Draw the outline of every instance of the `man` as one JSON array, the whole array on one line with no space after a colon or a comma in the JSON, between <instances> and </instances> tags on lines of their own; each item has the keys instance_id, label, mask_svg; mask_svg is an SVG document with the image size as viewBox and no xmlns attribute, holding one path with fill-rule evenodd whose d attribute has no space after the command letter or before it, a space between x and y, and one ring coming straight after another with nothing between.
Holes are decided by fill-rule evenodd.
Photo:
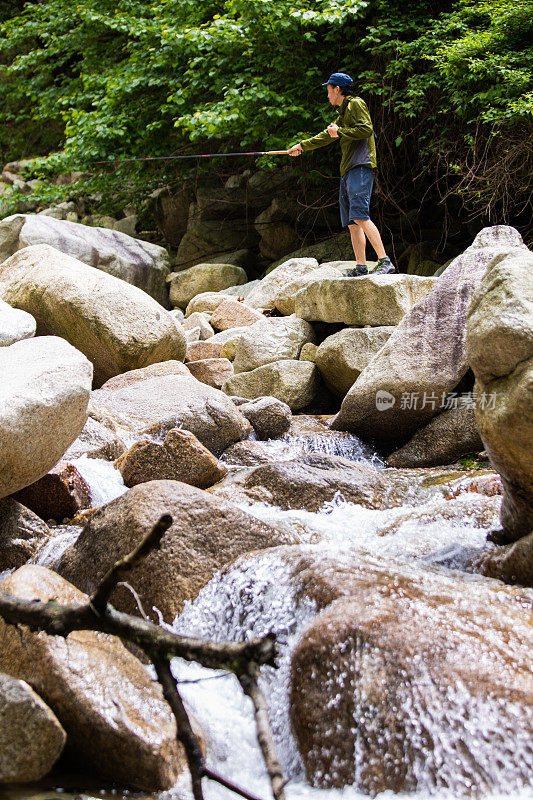
<instances>
[{"instance_id":1,"label":"man","mask_svg":"<svg viewBox=\"0 0 533 800\"><path fill-rule=\"evenodd\" d=\"M340 167L341 176L339 198L342 227L348 226L356 259L356 268L347 274L351 277L369 274L366 264L366 238L368 238L378 257L378 264L373 273L387 274L398 271L387 256L379 231L369 216L369 207L373 184L373 170L377 167L375 140L371 119L365 102L355 95L352 77L344 73L333 73L323 85L327 87L328 99L331 105L339 107L339 117L322 132L291 147L287 153L292 156L298 156L305 152L330 144L337 138L340 143L342 156Z\"/></svg>"}]
</instances>

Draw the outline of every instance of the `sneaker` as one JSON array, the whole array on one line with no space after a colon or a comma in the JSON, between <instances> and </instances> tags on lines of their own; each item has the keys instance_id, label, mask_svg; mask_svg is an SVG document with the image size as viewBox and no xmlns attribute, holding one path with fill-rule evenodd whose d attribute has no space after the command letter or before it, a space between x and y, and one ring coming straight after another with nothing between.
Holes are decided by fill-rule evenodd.
<instances>
[{"instance_id":1,"label":"sneaker","mask_svg":"<svg viewBox=\"0 0 533 800\"><path fill-rule=\"evenodd\" d=\"M345 274L345 277L356 277L366 275L368 275L368 270L366 265L361 265L357 264L356 267Z\"/></svg>"},{"instance_id":2,"label":"sneaker","mask_svg":"<svg viewBox=\"0 0 533 800\"><path fill-rule=\"evenodd\" d=\"M377 267L373 270L373 274L388 274L397 273L398 271L395 266L387 256L383 257L378 260Z\"/></svg>"}]
</instances>

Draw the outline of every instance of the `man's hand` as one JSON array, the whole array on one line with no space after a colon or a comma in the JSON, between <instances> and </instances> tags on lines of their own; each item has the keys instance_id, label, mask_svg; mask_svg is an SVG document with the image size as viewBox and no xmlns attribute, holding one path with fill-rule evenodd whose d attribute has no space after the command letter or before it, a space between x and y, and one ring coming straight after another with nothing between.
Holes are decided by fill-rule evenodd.
<instances>
[{"instance_id":1,"label":"man's hand","mask_svg":"<svg viewBox=\"0 0 533 800\"><path fill-rule=\"evenodd\" d=\"M339 126L334 123L332 123L327 127L327 131L329 135L333 138L338 138L338 130Z\"/></svg>"},{"instance_id":2,"label":"man's hand","mask_svg":"<svg viewBox=\"0 0 533 800\"><path fill-rule=\"evenodd\" d=\"M299 143L289 148L288 153L288 155L293 156L300 156L303 152L301 145Z\"/></svg>"}]
</instances>

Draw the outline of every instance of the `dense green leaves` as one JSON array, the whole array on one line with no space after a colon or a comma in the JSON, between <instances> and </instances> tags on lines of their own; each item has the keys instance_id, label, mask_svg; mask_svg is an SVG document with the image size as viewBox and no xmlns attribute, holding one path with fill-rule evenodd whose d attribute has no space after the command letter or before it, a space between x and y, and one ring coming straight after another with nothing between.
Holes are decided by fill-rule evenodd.
<instances>
[{"instance_id":1,"label":"dense green leaves","mask_svg":"<svg viewBox=\"0 0 533 800\"><path fill-rule=\"evenodd\" d=\"M437 169L455 175L478 148L497 136L521 138L530 129L533 112L533 61L531 0L439 0L435 3L399 0L210 0L201 3L191 0L44 0L17 5L0 3L0 155L5 160L39 154L45 157L39 172L90 168L100 159L175 153L179 151L284 147L322 126L332 116L320 84L333 69L353 73L380 126L379 136L390 146L433 164L435 148L458 155L445 166L441 158ZM140 166L130 167L126 173L137 193L151 189L155 172ZM111 191L124 186L125 171L110 170L99 182ZM333 168L334 153L321 153L322 164Z\"/></svg>"}]
</instances>

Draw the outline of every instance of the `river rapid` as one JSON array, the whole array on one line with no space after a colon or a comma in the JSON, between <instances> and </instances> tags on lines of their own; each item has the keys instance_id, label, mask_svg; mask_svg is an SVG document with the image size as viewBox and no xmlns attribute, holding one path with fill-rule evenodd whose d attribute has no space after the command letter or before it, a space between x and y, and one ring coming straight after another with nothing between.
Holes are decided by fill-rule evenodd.
<instances>
[{"instance_id":1,"label":"river rapid","mask_svg":"<svg viewBox=\"0 0 533 800\"><path fill-rule=\"evenodd\" d=\"M457 579L464 587L464 597L452 600L469 606L473 626L480 623L482 605L494 600L501 605L503 625L508 604L522 604L525 613L533 598L531 590L504 591L503 584L476 574L469 566L485 547L487 532L498 527L500 496L474 491L473 479L485 473L459 468L391 471L354 436L330 432L323 420L300 417L283 439L260 444L273 461L293 458L304 452L321 452L375 465L394 481L408 477L410 489L401 504L385 510L373 510L345 501L340 493L317 513L300 510L287 511L263 503L240 504L243 509L273 526L290 532L299 550L315 562L344 564L363 563L377 575L390 570L430 591L437 585L443 594L457 592ZM265 669L261 683L268 698L271 720L287 783L287 800L362 800L368 796L351 785L343 789L315 789L306 782L289 720L288 700L291 651L317 613L316 602L295 592L288 545L245 557L213 577L193 602L188 602L171 627L175 632L203 637L238 640L275 631L281 652L278 670ZM217 673L175 659L172 665L185 700L205 733L208 763L213 769L265 800L272 796L256 738L251 704L232 675ZM524 785L523 774L528 761L533 775L531 742L523 741L520 727L501 736L503 751L497 752L470 730L471 699L457 686L456 712L466 751L476 753L476 763L485 775L480 792L471 793L467 779L454 779L454 765L446 764L446 754L451 745L440 732L438 714L432 721L436 757L442 757L443 770L451 770L447 789L434 789L421 766L417 792L398 794L388 791L376 795L381 800L437 800L474 796L483 800L533 800L533 788ZM51 800L55 798L148 797L144 794L100 787L80 788L58 775L41 786L0 790L0 797L12 800ZM90 486L94 506L110 501L125 491L119 472L109 463L84 457L73 462ZM51 569L81 530L78 526L57 526L52 537L34 559ZM157 795L158 800L187 800L192 797L187 779L182 778L172 790ZM204 781L206 800L227 800L236 796L217 784ZM482 726L491 733L497 723L489 705L474 712L484 715ZM456 774L468 774L459 763ZM229 480L241 469L234 467Z\"/></svg>"}]
</instances>

